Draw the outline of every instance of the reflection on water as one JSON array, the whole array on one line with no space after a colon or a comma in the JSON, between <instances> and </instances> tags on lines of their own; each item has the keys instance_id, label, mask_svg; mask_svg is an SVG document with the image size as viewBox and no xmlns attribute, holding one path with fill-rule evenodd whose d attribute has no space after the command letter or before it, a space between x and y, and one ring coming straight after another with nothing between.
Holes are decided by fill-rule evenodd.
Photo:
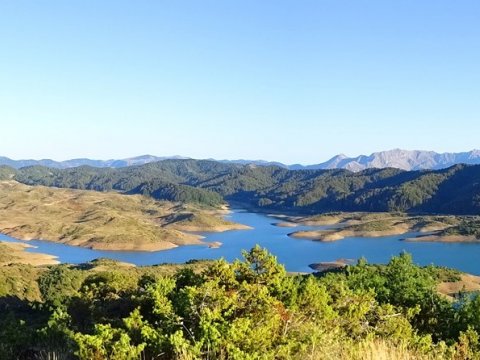
<instances>
[{"instance_id":1,"label":"reflection on water","mask_svg":"<svg viewBox=\"0 0 480 360\"><path fill-rule=\"evenodd\" d=\"M463 271L480 275L480 263L477 258L480 251L480 244L464 243L452 243L404 242L400 239L413 235L390 236L378 238L348 238L340 241L330 242L316 242L308 240L293 239L287 236L291 232L300 230L319 229L326 227L308 227L284 228L271 225L277 220L264 215L237 210L228 216L230 220L251 226L253 230L243 230L204 234L207 242L220 242L224 244L218 249L209 248L204 245L198 245L186 246L164 251L154 252L134 252L93 250L45 241L31 241L27 243L37 247L28 251L45 253L57 256L61 262L76 263L86 262L101 257L105 257L139 265L150 265L162 263L182 263L191 259L216 259L222 257L229 261L239 258L243 249L249 249L257 243L266 248L278 257L279 261L285 265L288 271L311 271L308 264L325 261L331 261L342 258L357 259L363 256L370 262L379 263L386 263L391 256L406 251L412 254L415 262L424 265L433 264L457 268ZM0 240L19 242L21 241L0 234Z\"/></svg>"}]
</instances>

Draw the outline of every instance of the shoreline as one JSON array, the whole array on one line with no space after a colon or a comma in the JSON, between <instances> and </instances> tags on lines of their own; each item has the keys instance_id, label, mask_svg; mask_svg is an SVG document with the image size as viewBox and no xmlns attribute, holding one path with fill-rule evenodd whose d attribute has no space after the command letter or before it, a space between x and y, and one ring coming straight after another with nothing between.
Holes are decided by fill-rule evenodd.
<instances>
[{"instance_id":1,"label":"shoreline","mask_svg":"<svg viewBox=\"0 0 480 360\"><path fill-rule=\"evenodd\" d=\"M408 237L401 241L420 242L452 242L475 243L480 241L477 237L470 235L452 234L466 217L450 215L435 216L429 215L416 215L389 213L334 213L332 214L322 214L311 217L296 218L288 217L280 217L283 221L273 225L283 227L310 226L335 226L330 228L294 231L287 235L292 238L326 242L337 241L352 237L371 238L389 236L406 235L410 233L418 233L417 235Z\"/></svg>"},{"instance_id":2,"label":"shoreline","mask_svg":"<svg viewBox=\"0 0 480 360\"><path fill-rule=\"evenodd\" d=\"M453 243L480 243L480 240L473 236L463 235L447 235L425 234L427 235L422 235L412 238L406 238L402 241L413 242L430 242Z\"/></svg>"},{"instance_id":3,"label":"shoreline","mask_svg":"<svg viewBox=\"0 0 480 360\"><path fill-rule=\"evenodd\" d=\"M161 251L176 248L180 246L195 245L204 244L202 236L185 232L180 233L186 237L183 239L187 243L178 245L168 241L153 242L149 243L145 242L141 243L132 242L128 243L124 242L118 243L98 242L94 240L94 238L87 240L81 240L63 241L62 237L63 235L46 239L42 236L33 236L19 232L4 231L4 229L0 229L0 234L10 237L17 240L26 242L33 241L42 241L88 249L106 251L128 251L151 252Z\"/></svg>"},{"instance_id":4,"label":"shoreline","mask_svg":"<svg viewBox=\"0 0 480 360\"><path fill-rule=\"evenodd\" d=\"M385 231L361 231L345 230L341 228L337 230L321 230L301 231L295 232L288 234L289 237L297 239L303 239L315 241L328 242L338 241L353 237L367 238L368 237L374 238L379 237L390 236L403 235L412 232L408 229L393 229Z\"/></svg>"},{"instance_id":5,"label":"shoreline","mask_svg":"<svg viewBox=\"0 0 480 360\"><path fill-rule=\"evenodd\" d=\"M220 225L215 227L187 226L181 226L182 230L175 230L185 238L181 239L186 243L178 244L168 241L164 241L156 243L113 243L97 242L94 240L89 240L81 242L73 241L63 242L61 234L55 239L47 239L40 236L33 236L24 233L13 231L6 231L0 228L0 234L4 235L23 242L36 241L44 241L57 244L61 244L94 250L106 251L147 252L152 252L163 251L185 246L194 245L203 245L210 248L219 248L221 244L211 243L207 241L203 241L208 233L221 233L230 231L253 230L253 227L246 225L232 222L232 224ZM31 245L12 242L4 242L7 244L15 244L22 245L26 247L34 247Z\"/></svg>"},{"instance_id":6,"label":"shoreline","mask_svg":"<svg viewBox=\"0 0 480 360\"><path fill-rule=\"evenodd\" d=\"M0 256L0 266L7 266L11 264L25 264L35 266L56 265L61 263L56 256L44 253L40 253L28 252L26 250L34 247L28 244L8 242L0 240L0 248L3 252L8 251L8 259Z\"/></svg>"},{"instance_id":7,"label":"shoreline","mask_svg":"<svg viewBox=\"0 0 480 360\"><path fill-rule=\"evenodd\" d=\"M194 245L203 245L209 248L215 249L221 247L223 244L219 242L213 242L203 241L208 233L220 233L230 231L251 230L255 229L250 226L225 220L225 224L210 226L192 226L188 225L172 226L171 229L180 234L180 237L184 237L185 243L180 244L176 244L172 242L164 241L157 243L113 243L97 242L91 239L84 242L70 241L66 242L61 240L63 235L59 235L56 239L47 239L40 236L32 236L31 234L14 231L6 231L0 227L0 234L7 236L20 241L27 242L37 240L94 250L104 251L133 252L152 252L163 251L185 246ZM232 213L233 211L228 205L224 205L218 210L207 210L213 215L217 215L223 218ZM11 244L17 244L26 248L33 247L32 245L22 243L8 242L0 240L0 243ZM48 256L56 257L52 255L44 254Z\"/></svg>"}]
</instances>

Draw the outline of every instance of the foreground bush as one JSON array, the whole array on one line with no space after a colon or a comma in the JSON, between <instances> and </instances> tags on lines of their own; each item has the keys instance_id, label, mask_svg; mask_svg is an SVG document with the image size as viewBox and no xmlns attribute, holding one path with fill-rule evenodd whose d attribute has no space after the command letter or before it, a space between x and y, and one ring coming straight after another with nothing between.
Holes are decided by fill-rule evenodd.
<instances>
[{"instance_id":1,"label":"foreground bush","mask_svg":"<svg viewBox=\"0 0 480 360\"><path fill-rule=\"evenodd\" d=\"M0 321L0 359L102 359L121 360L180 359L474 359L479 358L480 298L466 296L453 304L435 292L440 276L453 276L448 271L431 267L423 268L414 265L410 256L405 254L395 257L386 265L369 265L365 261L341 271L314 276L290 276L271 254L257 246L244 254L244 260L230 264L222 260L211 262L201 273L185 267L172 276L145 274L138 277L114 271L98 271L85 276L61 266L53 268L39 280L44 302L39 303L25 302L17 306L5 306Z\"/></svg>"}]
</instances>

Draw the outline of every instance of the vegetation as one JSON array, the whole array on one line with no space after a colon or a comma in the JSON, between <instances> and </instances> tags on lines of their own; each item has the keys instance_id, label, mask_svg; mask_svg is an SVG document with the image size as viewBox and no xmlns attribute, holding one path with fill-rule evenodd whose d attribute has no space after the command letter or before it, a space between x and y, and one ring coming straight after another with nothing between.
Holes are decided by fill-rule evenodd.
<instances>
[{"instance_id":1,"label":"vegetation","mask_svg":"<svg viewBox=\"0 0 480 360\"><path fill-rule=\"evenodd\" d=\"M191 186L185 179L198 179L200 174L207 168L195 163L191 164L173 161L173 163L163 162L148 164L141 166L133 166L120 169L96 168L85 166L69 169L55 169L38 166L27 167L16 171L15 180L30 185L43 185L63 188L84 189L102 191L108 191L115 190L131 194L149 195L158 200L196 202L212 206L221 205L224 201L219 194L200 187ZM208 174L212 174L217 168L213 168Z\"/></svg>"},{"instance_id":2,"label":"vegetation","mask_svg":"<svg viewBox=\"0 0 480 360\"><path fill-rule=\"evenodd\" d=\"M141 194L146 196L150 196L156 199L178 202L197 203L212 206L216 206L224 203L223 198L217 193L207 190L179 184L166 183L156 180L150 180L127 192L130 194Z\"/></svg>"},{"instance_id":3,"label":"vegetation","mask_svg":"<svg viewBox=\"0 0 480 360\"><path fill-rule=\"evenodd\" d=\"M216 206L224 200L240 202L243 206L284 212L313 213L340 211L439 213L448 214L480 214L480 166L456 165L448 169L421 171L404 171L397 169L370 169L356 173L345 170L289 170L274 166L263 167L194 160L165 160L159 162L117 169L82 167L61 170L37 166L23 168L19 170L3 167L0 171L0 178L14 176L16 180L25 184L105 191L114 190L131 194L144 194L160 200L195 202Z\"/></svg>"},{"instance_id":4,"label":"vegetation","mask_svg":"<svg viewBox=\"0 0 480 360\"><path fill-rule=\"evenodd\" d=\"M14 169L7 166L0 166L0 180L9 180L15 177L16 171Z\"/></svg>"},{"instance_id":5,"label":"vegetation","mask_svg":"<svg viewBox=\"0 0 480 360\"><path fill-rule=\"evenodd\" d=\"M190 204L184 205L176 203L155 200L139 195L128 196L111 192L102 192L27 186L14 181L0 182L0 232L22 239L43 239L92 248L116 250L160 250L182 245L199 243L199 237L186 232L194 228L199 231L219 231L240 227L235 224L224 220L218 211Z\"/></svg>"},{"instance_id":6,"label":"vegetation","mask_svg":"<svg viewBox=\"0 0 480 360\"><path fill-rule=\"evenodd\" d=\"M450 227L444 231L444 235L456 235L469 236L473 236L477 239L480 239L480 220L477 216L476 218L463 219L460 224Z\"/></svg>"},{"instance_id":7,"label":"vegetation","mask_svg":"<svg viewBox=\"0 0 480 360\"><path fill-rule=\"evenodd\" d=\"M423 233L416 237L407 239L411 241L417 240L444 241L448 239L452 241L449 235L460 235L453 240L458 241L471 241L469 236L473 234L480 224L480 216L426 215L410 215L403 213L329 213L325 214L303 217L281 217L288 220L292 226L298 224L315 226L329 224L338 224L339 226L324 230L311 230L294 232L289 235L296 238L304 238L323 241L331 241L340 240L347 237L372 237L404 234L410 232L418 232Z\"/></svg>"},{"instance_id":8,"label":"vegetation","mask_svg":"<svg viewBox=\"0 0 480 360\"><path fill-rule=\"evenodd\" d=\"M173 268L166 266L134 268L103 259L82 266L60 265L37 269L26 266L12 266L0 268L1 283L23 283L32 291L22 292L17 288L1 287L0 358L5 359L227 359L357 359L376 358L401 359L476 359L480 357L479 331L480 297L461 295L454 303L436 292L437 282L459 278L457 272L441 268L415 266L407 253L395 257L386 265L370 265L361 259L357 265L317 275L288 275L283 267L266 250L256 247L244 254L244 260L231 264L221 260L210 262L197 262Z\"/></svg>"}]
</instances>

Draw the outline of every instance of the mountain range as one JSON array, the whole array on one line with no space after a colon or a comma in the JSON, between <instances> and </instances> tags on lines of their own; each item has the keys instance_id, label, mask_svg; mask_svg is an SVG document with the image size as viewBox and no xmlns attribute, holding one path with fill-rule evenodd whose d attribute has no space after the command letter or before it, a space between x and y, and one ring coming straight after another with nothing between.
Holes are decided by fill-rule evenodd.
<instances>
[{"instance_id":1,"label":"mountain range","mask_svg":"<svg viewBox=\"0 0 480 360\"><path fill-rule=\"evenodd\" d=\"M480 164L480 150L473 150L468 152L452 153L438 153L433 151L429 151L393 149L388 151L376 152L368 156L362 155L352 158L348 157L343 154L338 155L327 161L320 164L303 167L309 169L345 169L356 172L371 168L386 168L390 167L405 170L423 170L427 169L436 170L450 167L457 164Z\"/></svg>"},{"instance_id":2,"label":"mountain range","mask_svg":"<svg viewBox=\"0 0 480 360\"><path fill-rule=\"evenodd\" d=\"M57 161L49 159L35 160L31 159L25 160L14 160L7 157L0 156L0 166L3 165L18 169L23 167L32 166L42 166L59 169L75 168L81 166L88 166L102 168L120 168L129 166L142 165L149 163L170 159L187 159L186 157L178 156L171 156L159 157L151 155L144 155L135 157L123 159L97 160L85 158L72 159L63 161Z\"/></svg>"},{"instance_id":3,"label":"mountain range","mask_svg":"<svg viewBox=\"0 0 480 360\"><path fill-rule=\"evenodd\" d=\"M345 169L356 172L372 168L396 168L404 170L436 170L450 167L457 164L480 164L480 150L473 150L468 152L450 153L438 153L433 151L411 150L394 149L386 151L376 152L369 155L360 155L356 157L349 157L343 154L339 154L324 162L311 165L303 165L299 164L289 165L273 161L241 159L237 160L222 160L208 159L208 160L234 164L265 166L277 166L291 170ZM18 169L24 167L37 165L60 169L74 168L80 166L89 166L103 168L120 168L130 166L139 165L171 159L191 159L183 156L167 156L161 157L150 155L144 155L136 157L122 159L96 160L83 158L60 161L55 161L50 159L34 160L15 160L5 157L0 157L0 165L5 165Z\"/></svg>"},{"instance_id":4,"label":"mountain range","mask_svg":"<svg viewBox=\"0 0 480 360\"><path fill-rule=\"evenodd\" d=\"M235 164L204 160L180 159L171 159L141 165L116 168L103 168L84 166L66 169L57 169L40 166L33 166L16 169L6 166L0 166L0 180L15 180L23 184L103 191L114 191L126 194L140 194L162 200L181 202L192 202L216 206L226 201L248 209L311 214L336 211L399 212L441 214L480 214L480 165L470 165L458 164L446 169L407 171L393 168L371 169L354 172L345 169L291 170L276 166L263 166Z\"/></svg>"}]
</instances>

